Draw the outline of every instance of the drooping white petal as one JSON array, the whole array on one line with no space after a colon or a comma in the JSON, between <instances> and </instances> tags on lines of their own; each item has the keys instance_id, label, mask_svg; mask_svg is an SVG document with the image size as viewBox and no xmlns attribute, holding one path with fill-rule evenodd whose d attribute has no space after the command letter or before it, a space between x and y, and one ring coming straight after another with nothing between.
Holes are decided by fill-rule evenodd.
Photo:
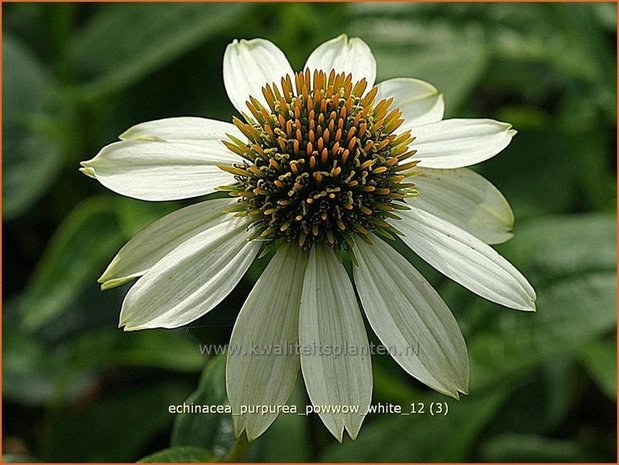
<instances>
[{"instance_id":1,"label":"drooping white petal","mask_svg":"<svg viewBox=\"0 0 619 465\"><path fill-rule=\"evenodd\" d=\"M491 301L518 310L535 311L535 292L524 276L512 265L489 246L467 232L448 222L420 209L399 212L402 220L391 220L393 225L405 234L403 241L423 259L439 271L473 292Z\"/></svg>"},{"instance_id":2,"label":"drooping white petal","mask_svg":"<svg viewBox=\"0 0 619 465\"><path fill-rule=\"evenodd\" d=\"M142 200L161 201L189 198L212 193L216 187L234 182L234 176L218 168L217 164L228 164L241 160L238 156L231 152L220 141L205 141L199 144L176 142L130 140L113 143L105 147L92 159L81 163L81 171L98 180L106 187L117 193Z\"/></svg>"},{"instance_id":3,"label":"drooping white petal","mask_svg":"<svg viewBox=\"0 0 619 465\"><path fill-rule=\"evenodd\" d=\"M171 328L182 326L202 316L212 309L228 295L240 280L255 257L260 247L259 242L247 240L247 220L231 217L216 225L207 229L181 244L157 263L130 289L123 302L120 318L120 326L125 326L126 331L158 327Z\"/></svg>"},{"instance_id":4,"label":"drooping white petal","mask_svg":"<svg viewBox=\"0 0 619 465\"><path fill-rule=\"evenodd\" d=\"M488 244L496 244L504 242L512 237L511 231L514 221L514 217L508 202L498 189L482 176L469 169L440 170L424 168L419 170L418 174L410 178L419 191L419 196L407 198L407 203L412 207L419 208L435 215L467 231Z\"/></svg>"},{"instance_id":5,"label":"drooping white petal","mask_svg":"<svg viewBox=\"0 0 619 465\"><path fill-rule=\"evenodd\" d=\"M410 127L406 124L402 125L401 130L411 129L412 136L417 138L409 147L418 151L414 158L420 161L418 167L445 169L465 167L487 160L502 151L510 142L516 131L512 129L510 124L500 122L488 119L449 119L433 123Z\"/></svg>"},{"instance_id":6,"label":"drooping white petal","mask_svg":"<svg viewBox=\"0 0 619 465\"><path fill-rule=\"evenodd\" d=\"M322 44L315 49L310 55L305 65L311 71L316 70L322 70L328 73L333 69L337 72L351 73L353 77L353 82L366 78L369 90L374 84L376 76L376 61L369 47L364 41L359 38L350 38L343 34Z\"/></svg>"},{"instance_id":7,"label":"drooping white petal","mask_svg":"<svg viewBox=\"0 0 619 465\"><path fill-rule=\"evenodd\" d=\"M276 408L285 404L294 387L300 367L299 355L297 351L299 325L298 318L305 271L305 257L296 244L291 244L278 250L250 293L241 310L234 327L227 356L226 375L227 393L234 413L239 413L242 405L255 405ZM236 434L240 435L244 429L250 441L261 435L277 417L277 413L248 413L233 416Z\"/></svg>"},{"instance_id":8,"label":"drooping white petal","mask_svg":"<svg viewBox=\"0 0 619 465\"><path fill-rule=\"evenodd\" d=\"M211 228L222 221L223 210L233 205L235 200L227 198L204 201L178 210L163 217L143 229L122 247L99 279L103 289L113 288L145 273L160 260L185 241L207 229Z\"/></svg>"},{"instance_id":9,"label":"drooping white petal","mask_svg":"<svg viewBox=\"0 0 619 465\"><path fill-rule=\"evenodd\" d=\"M372 327L384 346L390 349L390 355L410 374L437 391L458 398L458 392L467 393L468 377L468 360L465 342L454 316L436 291L410 263L390 246L378 238L374 238L372 246L358 240L355 252L359 267L354 267L354 280L363 308Z\"/></svg>"},{"instance_id":10,"label":"drooping white petal","mask_svg":"<svg viewBox=\"0 0 619 465\"><path fill-rule=\"evenodd\" d=\"M216 140L227 139L226 134L231 134L242 139L244 138L242 134L233 124L226 122L196 117L175 117L151 121L134 125L119 136L120 140L173 141L184 141L189 142L193 141Z\"/></svg>"},{"instance_id":11,"label":"drooping white petal","mask_svg":"<svg viewBox=\"0 0 619 465\"><path fill-rule=\"evenodd\" d=\"M313 405L326 408L358 408L358 412L350 413L320 411L319 416L332 434L341 442L344 428L354 440L360 428L371 401L372 385L371 363L367 335L351 282L343 266L329 247L314 247L310 253L304 281L299 322L299 333L301 349L301 366L308 394ZM324 349L311 351L311 347Z\"/></svg>"},{"instance_id":12,"label":"drooping white petal","mask_svg":"<svg viewBox=\"0 0 619 465\"><path fill-rule=\"evenodd\" d=\"M262 39L253 39L251 40L235 40L227 46L223 60L223 73L224 83L229 99L237 110L242 113L248 113L246 103L251 95L266 105L261 88L267 84L277 83L279 85L281 78L286 75L293 76L293 71L284 53L270 41Z\"/></svg>"},{"instance_id":13,"label":"drooping white petal","mask_svg":"<svg viewBox=\"0 0 619 465\"><path fill-rule=\"evenodd\" d=\"M404 126L408 129L412 129L419 125L436 122L442 120L444 112L444 102L443 95L433 86L425 81L409 78L396 78L381 82L377 85L378 89L377 101L387 98L394 97L391 108L397 108L402 112L402 116L405 120Z\"/></svg>"}]
</instances>

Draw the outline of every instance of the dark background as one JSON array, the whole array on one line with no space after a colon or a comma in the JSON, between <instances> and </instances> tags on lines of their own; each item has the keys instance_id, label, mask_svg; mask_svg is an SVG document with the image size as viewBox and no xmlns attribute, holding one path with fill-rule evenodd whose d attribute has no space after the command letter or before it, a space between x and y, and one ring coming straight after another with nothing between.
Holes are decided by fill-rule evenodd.
<instances>
[{"instance_id":1,"label":"dark background","mask_svg":"<svg viewBox=\"0 0 619 465\"><path fill-rule=\"evenodd\" d=\"M159 460L205 460L210 457L252 461L616 461L616 177L616 4L3 4L3 441L5 460L82 461L133 461L171 446L194 446L158 456ZM230 121L234 111L225 94L222 77L222 52L233 38L265 37L279 45L297 70L315 46L343 32L363 38L372 48L378 61L378 80L399 76L423 78L445 93L448 117L491 117L512 123L520 133L503 153L478 168L510 199L516 218L515 239L497 248L531 280L539 297L537 314L509 311L478 298L409 257L438 289L456 315L467 341L471 363L470 395L457 402L430 391L403 372L388 356L374 357L374 402L390 402L408 407L411 402L448 402L450 411L446 417L377 415L367 417L357 440L338 445L316 417L281 416L265 435L249 446L239 444L231 450L230 421L226 416L175 417L167 412L168 404L182 402L195 390L195 403L223 403L222 361L200 356L198 343L226 343L240 305L265 264L258 261L232 295L188 330L157 330L124 334L116 325L125 287L101 293L95 281L120 246L143 226L178 207L180 203L148 203L117 196L78 172L78 162L89 158L132 124L170 116L193 115ZM291 401L305 404L307 398L301 382Z\"/></svg>"}]
</instances>

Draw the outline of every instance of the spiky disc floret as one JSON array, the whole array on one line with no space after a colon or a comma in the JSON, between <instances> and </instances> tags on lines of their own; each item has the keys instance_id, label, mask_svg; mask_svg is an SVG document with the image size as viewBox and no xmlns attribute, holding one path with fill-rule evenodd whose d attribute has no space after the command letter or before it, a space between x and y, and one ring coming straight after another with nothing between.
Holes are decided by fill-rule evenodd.
<instances>
[{"instance_id":1,"label":"spiky disc floret","mask_svg":"<svg viewBox=\"0 0 619 465\"><path fill-rule=\"evenodd\" d=\"M353 83L351 74L307 70L282 78L280 85L270 84L262 89L268 108L251 96L247 106L252 115L243 115L246 123L234 117L233 122L249 141L242 141L232 135L224 142L229 149L245 159L242 163L219 166L235 175L236 185L224 189L241 199L235 211L254 217L255 237L270 241L296 241L304 249L317 242L333 247L348 248L353 235L366 235L371 231L388 236L397 232L384 220L388 217L399 218L392 212L406 207L402 199L415 193L414 184L401 182L406 178L402 173L413 168L417 162L400 163L415 154L407 148L413 140L409 131L394 133L403 121L400 110L390 108L393 99L384 99L375 104L378 89L374 87L366 93L366 79Z\"/></svg>"}]
</instances>

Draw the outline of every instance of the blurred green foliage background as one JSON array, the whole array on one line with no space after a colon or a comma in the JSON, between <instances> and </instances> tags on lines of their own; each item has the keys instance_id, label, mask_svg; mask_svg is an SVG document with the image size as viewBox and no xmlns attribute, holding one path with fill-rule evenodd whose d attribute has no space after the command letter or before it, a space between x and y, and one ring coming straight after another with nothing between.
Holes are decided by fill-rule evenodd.
<instances>
[{"instance_id":1,"label":"blurred green foliage background","mask_svg":"<svg viewBox=\"0 0 619 465\"><path fill-rule=\"evenodd\" d=\"M285 4L3 4L3 440L5 461L134 461L172 446L150 460L341 461L616 461L616 48L616 4ZM198 343L226 343L241 304L265 263L258 261L232 295L188 330L158 330L124 334L116 324L125 287L101 293L95 280L120 246L143 226L178 207L180 203L150 203L119 197L77 171L79 161L89 158L132 124L170 116L193 115L230 121L234 111L224 92L221 57L232 38L266 37L280 46L298 70L314 46L343 32L364 38L376 54L379 80L398 76L417 77L435 84L445 95L448 117L490 117L510 122L520 131L508 149L479 168L509 198L516 215L515 239L497 248L529 277L539 296L537 315L509 311L477 298L409 256L438 289L456 315L467 340L471 362L470 395L457 402L432 392L404 373L388 356L374 357L374 401L398 403L448 401L449 415L369 415L357 440L338 444L314 416L281 416L265 435L247 447L232 448L230 419L224 415L173 416L167 406L190 398L197 403L223 403L223 361L200 356ZM290 402L307 403L302 383Z\"/></svg>"}]
</instances>

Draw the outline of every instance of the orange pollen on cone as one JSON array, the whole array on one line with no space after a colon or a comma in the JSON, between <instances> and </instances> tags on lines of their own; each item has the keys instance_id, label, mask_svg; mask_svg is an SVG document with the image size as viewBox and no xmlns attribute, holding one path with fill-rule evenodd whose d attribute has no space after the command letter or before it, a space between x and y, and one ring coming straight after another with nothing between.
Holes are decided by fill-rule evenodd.
<instances>
[{"instance_id":1,"label":"orange pollen on cone","mask_svg":"<svg viewBox=\"0 0 619 465\"><path fill-rule=\"evenodd\" d=\"M219 167L235 176L236 184L225 188L231 196L239 197L239 205L232 209L238 214L252 216L253 238L268 241L296 241L303 250L319 243L335 248L348 249L353 243L353 236L364 236L372 232L391 238L398 233L386 220L399 218L394 211L408 208L402 199L416 193L412 183L403 184L406 172L415 166L415 161L402 162L416 154L407 148L414 139L408 131L395 133L403 122L401 111L391 108L392 98L376 101L378 87L367 90L366 79L354 82L351 74L307 70L283 77L279 85L272 83L262 88L262 101L252 95L247 103L249 114L244 116L245 121L234 117L233 122L247 140L243 141L232 135L222 142L233 152L243 158L243 162Z\"/></svg>"}]
</instances>

